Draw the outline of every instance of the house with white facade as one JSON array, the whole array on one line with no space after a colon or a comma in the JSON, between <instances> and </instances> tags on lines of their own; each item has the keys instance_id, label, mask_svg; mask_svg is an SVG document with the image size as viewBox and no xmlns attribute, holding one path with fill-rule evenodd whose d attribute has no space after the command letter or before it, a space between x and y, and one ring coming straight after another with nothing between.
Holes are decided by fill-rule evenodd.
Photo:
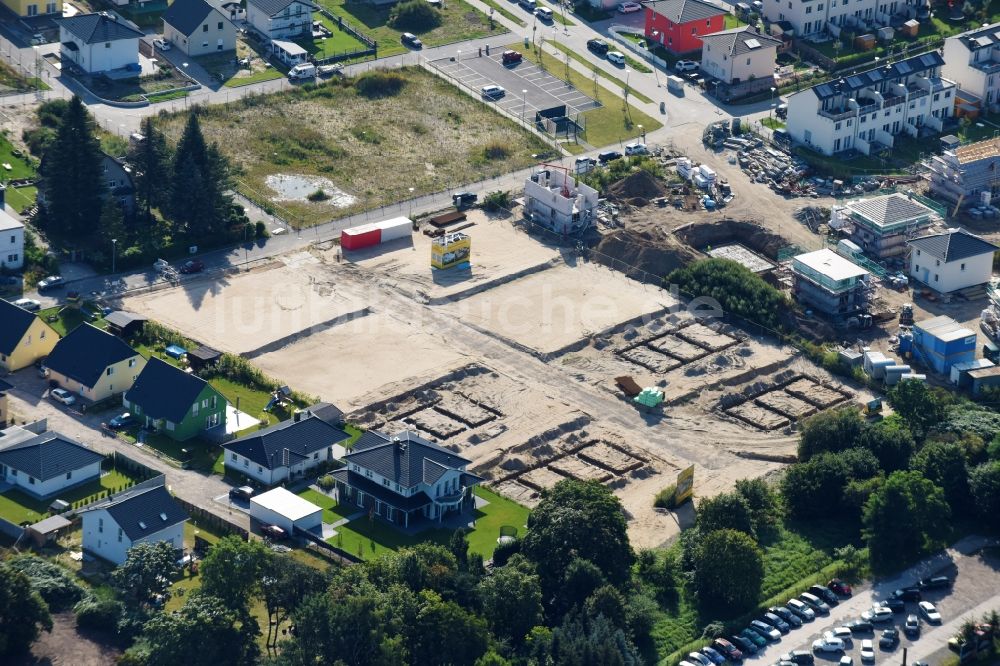
<instances>
[{"instance_id":1,"label":"house with white facade","mask_svg":"<svg viewBox=\"0 0 1000 666\"><path fill-rule=\"evenodd\" d=\"M306 409L295 413L293 418L224 444L224 463L227 470L237 472L268 486L288 480L300 478L313 468L340 458L345 452L341 443L351 437L345 431Z\"/></svg>"},{"instance_id":2,"label":"house with white facade","mask_svg":"<svg viewBox=\"0 0 1000 666\"><path fill-rule=\"evenodd\" d=\"M739 94L744 95L766 90L773 85L777 50L782 44L781 40L761 33L750 25L701 36L702 54L700 67L702 71L720 82L720 95L726 98L725 88L738 86Z\"/></svg>"},{"instance_id":3,"label":"house with white facade","mask_svg":"<svg viewBox=\"0 0 1000 666\"><path fill-rule=\"evenodd\" d=\"M175 0L163 15L163 38L184 53L192 57L216 52L233 51L236 47L236 27L219 9L204 0Z\"/></svg>"},{"instance_id":4,"label":"house with white facade","mask_svg":"<svg viewBox=\"0 0 1000 666\"><path fill-rule=\"evenodd\" d=\"M964 95L978 99L985 109L996 111L1000 108L1000 23L995 23L946 38L943 49L944 63L941 75L955 82Z\"/></svg>"},{"instance_id":5,"label":"house with white facade","mask_svg":"<svg viewBox=\"0 0 1000 666\"><path fill-rule=\"evenodd\" d=\"M257 31L270 41L279 40L290 40L311 35L312 27L312 12L317 8L313 3L303 0L247 0L246 21Z\"/></svg>"},{"instance_id":6,"label":"house with white facade","mask_svg":"<svg viewBox=\"0 0 1000 666\"><path fill-rule=\"evenodd\" d=\"M954 114L955 83L940 76L944 61L938 52L930 52L818 85L787 97L787 131L793 141L825 155L854 150L867 155L892 148L896 136L903 134L917 138L941 132L945 121Z\"/></svg>"},{"instance_id":7,"label":"house with white facade","mask_svg":"<svg viewBox=\"0 0 1000 666\"><path fill-rule=\"evenodd\" d=\"M360 509L397 525L408 526L416 520L441 521L444 516L469 510L475 506L474 489L483 479L466 471L470 461L409 431L390 436L373 430L363 434L356 443L351 453L344 457L345 467L333 473L340 503L357 505Z\"/></svg>"},{"instance_id":8,"label":"house with white facade","mask_svg":"<svg viewBox=\"0 0 1000 666\"><path fill-rule=\"evenodd\" d=\"M129 549L139 543L170 542L179 553L183 548L184 523L189 519L188 514L170 494L164 485L165 477L161 475L87 506L82 512L82 550L119 566L125 561Z\"/></svg>"},{"instance_id":9,"label":"house with white facade","mask_svg":"<svg viewBox=\"0 0 1000 666\"><path fill-rule=\"evenodd\" d=\"M57 498L58 494L65 490L100 478L101 466L104 456L67 436L51 431L38 434L31 430L13 426L0 432L0 480L36 498Z\"/></svg>"},{"instance_id":10,"label":"house with white facade","mask_svg":"<svg viewBox=\"0 0 1000 666\"><path fill-rule=\"evenodd\" d=\"M23 267L24 257L24 225L4 210L0 204L0 267L12 270L18 270Z\"/></svg>"},{"instance_id":11,"label":"house with white facade","mask_svg":"<svg viewBox=\"0 0 1000 666\"><path fill-rule=\"evenodd\" d=\"M950 229L944 233L928 235L910 240L909 275L941 293L948 293L988 283L992 276L993 258L998 246L963 230Z\"/></svg>"},{"instance_id":12,"label":"house with white facade","mask_svg":"<svg viewBox=\"0 0 1000 666\"><path fill-rule=\"evenodd\" d=\"M927 0L763 0L763 16L770 22L786 22L791 25L796 37L810 36L830 31L829 26L834 26L834 30L841 28L848 28L855 31L874 31L880 27L891 25L895 16L903 19L916 17L918 10L927 6Z\"/></svg>"},{"instance_id":13,"label":"house with white facade","mask_svg":"<svg viewBox=\"0 0 1000 666\"><path fill-rule=\"evenodd\" d=\"M599 196L596 190L581 182L576 182L575 176L560 168L541 168L525 181L524 190L525 201L524 212L528 219L556 233L567 234L585 230L596 221L596 212Z\"/></svg>"},{"instance_id":14,"label":"house with white facade","mask_svg":"<svg viewBox=\"0 0 1000 666\"><path fill-rule=\"evenodd\" d=\"M137 76L140 70L138 43L143 34L113 14L105 12L87 14L80 14L58 21L60 28L60 54L61 62L75 64L87 73L97 73L125 68L134 68Z\"/></svg>"}]
</instances>

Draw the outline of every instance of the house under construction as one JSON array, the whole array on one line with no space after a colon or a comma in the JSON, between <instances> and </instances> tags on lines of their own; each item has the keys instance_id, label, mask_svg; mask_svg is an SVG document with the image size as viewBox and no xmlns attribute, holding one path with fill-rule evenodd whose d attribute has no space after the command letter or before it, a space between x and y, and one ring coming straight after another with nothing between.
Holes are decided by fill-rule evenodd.
<instances>
[{"instance_id":1,"label":"house under construction","mask_svg":"<svg viewBox=\"0 0 1000 666\"><path fill-rule=\"evenodd\" d=\"M957 209L964 205L987 205L1000 194L1000 138L994 138L943 151L941 155L931 157L925 164L929 170L928 177L931 192L938 198L950 202Z\"/></svg>"},{"instance_id":2,"label":"house under construction","mask_svg":"<svg viewBox=\"0 0 1000 666\"><path fill-rule=\"evenodd\" d=\"M834 317L848 316L865 310L873 295L873 284L869 277L869 272L828 248L795 256L792 260L793 292L797 300L813 307L821 312Z\"/></svg>"},{"instance_id":3,"label":"house under construction","mask_svg":"<svg viewBox=\"0 0 1000 666\"><path fill-rule=\"evenodd\" d=\"M880 260L903 256L907 250L906 241L918 231L927 228L938 216L937 211L917 200L914 196L895 193L887 195L852 200L832 209L831 226L839 229L849 225L851 229L850 238L869 255Z\"/></svg>"}]
</instances>

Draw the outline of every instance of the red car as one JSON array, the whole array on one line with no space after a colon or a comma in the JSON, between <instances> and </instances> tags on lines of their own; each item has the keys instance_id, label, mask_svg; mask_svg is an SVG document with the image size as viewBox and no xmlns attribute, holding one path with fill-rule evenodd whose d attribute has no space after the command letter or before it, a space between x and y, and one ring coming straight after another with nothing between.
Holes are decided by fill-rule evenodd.
<instances>
[{"instance_id":1,"label":"red car","mask_svg":"<svg viewBox=\"0 0 1000 666\"><path fill-rule=\"evenodd\" d=\"M849 584L839 579L832 579L827 586L830 590L839 595L844 596L852 596L852 589Z\"/></svg>"},{"instance_id":2,"label":"red car","mask_svg":"<svg viewBox=\"0 0 1000 666\"><path fill-rule=\"evenodd\" d=\"M742 652L726 639L718 638L713 641L712 646L713 648L721 653L730 661L741 661L743 657Z\"/></svg>"},{"instance_id":3,"label":"red car","mask_svg":"<svg viewBox=\"0 0 1000 666\"><path fill-rule=\"evenodd\" d=\"M521 62L523 58L522 54L516 51L511 50L507 50L502 53L502 64L507 65L516 64Z\"/></svg>"},{"instance_id":4,"label":"red car","mask_svg":"<svg viewBox=\"0 0 1000 666\"><path fill-rule=\"evenodd\" d=\"M204 270L205 266L201 260L190 260L183 265L180 269L180 272L184 274L191 274L198 273Z\"/></svg>"}]
</instances>

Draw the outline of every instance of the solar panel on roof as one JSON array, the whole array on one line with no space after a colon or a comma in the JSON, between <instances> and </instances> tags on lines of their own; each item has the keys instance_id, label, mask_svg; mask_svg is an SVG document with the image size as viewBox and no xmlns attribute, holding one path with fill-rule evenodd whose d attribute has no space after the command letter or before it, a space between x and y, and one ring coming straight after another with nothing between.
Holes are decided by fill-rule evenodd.
<instances>
[{"instance_id":1,"label":"solar panel on roof","mask_svg":"<svg viewBox=\"0 0 1000 666\"><path fill-rule=\"evenodd\" d=\"M817 87L817 91L822 95L829 95L833 92L829 85L823 84Z\"/></svg>"},{"instance_id":2,"label":"solar panel on roof","mask_svg":"<svg viewBox=\"0 0 1000 666\"><path fill-rule=\"evenodd\" d=\"M901 61L896 64L898 71L903 74L910 72L912 68L909 62Z\"/></svg>"},{"instance_id":3,"label":"solar panel on roof","mask_svg":"<svg viewBox=\"0 0 1000 666\"><path fill-rule=\"evenodd\" d=\"M853 88L861 87L863 84L862 80L856 76L852 76L847 78L847 83Z\"/></svg>"},{"instance_id":4,"label":"solar panel on roof","mask_svg":"<svg viewBox=\"0 0 1000 666\"><path fill-rule=\"evenodd\" d=\"M761 48L760 42L756 39L750 39L745 41L746 46L751 49Z\"/></svg>"},{"instance_id":5,"label":"solar panel on roof","mask_svg":"<svg viewBox=\"0 0 1000 666\"><path fill-rule=\"evenodd\" d=\"M988 46L992 44L992 40L987 36L980 36L975 39L975 42L980 46Z\"/></svg>"}]
</instances>

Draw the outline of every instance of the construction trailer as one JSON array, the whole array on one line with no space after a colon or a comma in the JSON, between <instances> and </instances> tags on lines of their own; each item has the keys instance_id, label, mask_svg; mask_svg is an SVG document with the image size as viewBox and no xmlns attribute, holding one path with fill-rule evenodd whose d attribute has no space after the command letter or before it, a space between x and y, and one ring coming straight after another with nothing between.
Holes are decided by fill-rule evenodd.
<instances>
[{"instance_id":1,"label":"construction trailer","mask_svg":"<svg viewBox=\"0 0 1000 666\"><path fill-rule=\"evenodd\" d=\"M941 155L932 156L924 163L928 170L927 178L930 186L930 192L937 198L948 202L954 206L956 210L966 205L989 205L1000 193L1000 136L944 151Z\"/></svg>"},{"instance_id":2,"label":"construction trailer","mask_svg":"<svg viewBox=\"0 0 1000 666\"><path fill-rule=\"evenodd\" d=\"M902 256L907 252L906 241L939 219L938 211L924 204L911 194L894 193L885 195L848 201L832 209L830 226L837 229L850 227L850 239L866 253L879 260Z\"/></svg>"},{"instance_id":3,"label":"construction trailer","mask_svg":"<svg viewBox=\"0 0 1000 666\"><path fill-rule=\"evenodd\" d=\"M974 360L977 347L977 336L975 332L961 325L949 317L943 315L915 323L913 327L913 356L936 372L950 376L951 369L955 364L964 363Z\"/></svg>"},{"instance_id":4,"label":"construction trailer","mask_svg":"<svg viewBox=\"0 0 1000 666\"><path fill-rule=\"evenodd\" d=\"M827 315L838 317L851 315L865 310L870 299L873 286L870 280L871 273L829 249L823 249L795 256L792 260L793 292L797 300Z\"/></svg>"}]
</instances>

